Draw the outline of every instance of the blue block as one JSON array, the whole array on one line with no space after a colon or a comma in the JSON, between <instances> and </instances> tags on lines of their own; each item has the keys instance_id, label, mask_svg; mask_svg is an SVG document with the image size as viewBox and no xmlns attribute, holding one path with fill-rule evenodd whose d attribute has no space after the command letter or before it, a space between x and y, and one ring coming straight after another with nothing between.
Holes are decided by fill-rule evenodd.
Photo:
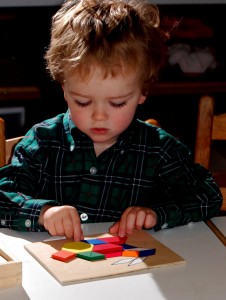
<instances>
[{"instance_id":1,"label":"blue block","mask_svg":"<svg viewBox=\"0 0 226 300\"><path fill-rule=\"evenodd\" d=\"M131 249L136 248L138 247L127 244L122 244L123 250Z\"/></svg>"},{"instance_id":2,"label":"blue block","mask_svg":"<svg viewBox=\"0 0 226 300\"><path fill-rule=\"evenodd\" d=\"M84 241L86 242L93 245L106 244L108 244L106 242L98 239L89 239Z\"/></svg>"},{"instance_id":3,"label":"blue block","mask_svg":"<svg viewBox=\"0 0 226 300\"><path fill-rule=\"evenodd\" d=\"M156 251L156 250L154 247L153 249L141 250L139 252L139 257L141 257L155 255Z\"/></svg>"}]
</instances>

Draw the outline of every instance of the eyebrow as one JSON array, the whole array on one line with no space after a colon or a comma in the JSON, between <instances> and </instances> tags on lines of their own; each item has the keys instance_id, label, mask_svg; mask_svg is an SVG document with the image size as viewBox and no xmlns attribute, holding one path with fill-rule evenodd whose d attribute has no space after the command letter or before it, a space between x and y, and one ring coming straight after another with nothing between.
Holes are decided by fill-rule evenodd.
<instances>
[{"instance_id":1,"label":"eyebrow","mask_svg":"<svg viewBox=\"0 0 226 300\"><path fill-rule=\"evenodd\" d=\"M132 95L134 93L132 92L129 93L124 95L121 95L113 97L108 97L109 100L121 99L126 98ZM72 95L86 98L90 98L90 96L85 94L75 93L77 92L71 92Z\"/></svg>"}]
</instances>

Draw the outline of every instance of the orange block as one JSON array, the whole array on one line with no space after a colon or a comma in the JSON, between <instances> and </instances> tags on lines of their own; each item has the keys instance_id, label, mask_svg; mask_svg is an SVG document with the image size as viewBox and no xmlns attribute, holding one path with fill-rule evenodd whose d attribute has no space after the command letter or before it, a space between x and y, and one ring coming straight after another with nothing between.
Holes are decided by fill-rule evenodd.
<instances>
[{"instance_id":1,"label":"orange block","mask_svg":"<svg viewBox=\"0 0 226 300\"><path fill-rule=\"evenodd\" d=\"M122 252L122 256L131 257L139 257L139 251L131 249L132 250L125 250Z\"/></svg>"}]
</instances>

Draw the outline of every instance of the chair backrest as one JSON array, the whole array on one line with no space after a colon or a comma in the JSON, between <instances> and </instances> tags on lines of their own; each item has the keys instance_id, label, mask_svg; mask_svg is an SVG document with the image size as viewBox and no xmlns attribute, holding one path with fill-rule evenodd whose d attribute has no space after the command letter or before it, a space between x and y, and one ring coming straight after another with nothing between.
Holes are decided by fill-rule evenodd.
<instances>
[{"instance_id":1,"label":"chair backrest","mask_svg":"<svg viewBox=\"0 0 226 300\"><path fill-rule=\"evenodd\" d=\"M4 120L0 118L0 167L9 164L12 157L13 152L16 145L23 137L22 136L9 139L6 139L5 136L5 125Z\"/></svg>"},{"instance_id":2,"label":"chair backrest","mask_svg":"<svg viewBox=\"0 0 226 300\"><path fill-rule=\"evenodd\" d=\"M195 155L194 159L196 163L200 163L205 167L209 169L210 165L212 142L217 140L222 141L226 140L226 113L218 114L218 115L214 113L214 107L215 101L213 97L209 96L204 96L200 98L198 110L197 126L196 135L195 151ZM225 171L213 172L213 175L216 181L219 185L223 196L223 203L221 209L222 211L226 211L226 169Z\"/></svg>"},{"instance_id":3,"label":"chair backrest","mask_svg":"<svg viewBox=\"0 0 226 300\"><path fill-rule=\"evenodd\" d=\"M4 120L0 118L0 167L4 165L5 165L5 127Z\"/></svg>"},{"instance_id":4,"label":"chair backrest","mask_svg":"<svg viewBox=\"0 0 226 300\"><path fill-rule=\"evenodd\" d=\"M156 126L159 127L161 127L160 122L156 119L150 118L152 119L149 119L145 120L145 122Z\"/></svg>"}]
</instances>

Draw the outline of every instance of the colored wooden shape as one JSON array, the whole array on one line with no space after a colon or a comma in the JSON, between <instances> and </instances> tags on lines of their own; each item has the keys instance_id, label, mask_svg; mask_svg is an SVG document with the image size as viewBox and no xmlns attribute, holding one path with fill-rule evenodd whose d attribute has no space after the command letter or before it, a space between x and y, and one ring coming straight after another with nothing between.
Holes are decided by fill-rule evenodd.
<instances>
[{"instance_id":1,"label":"colored wooden shape","mask_svg":"<svg viewBox=\"0 0 226 300\"><path fill-rule=\"evenodd\" d=\"M53 253L51 257L54 259L59 260L65 262L66 262L76 257L76 254L72 252L64 250L60 250L60 251Z\"/></svg>"},{"instance_id":2,"label":"colored wooden shape","mask_svg":"<svg viewBox=\"0 0 226 300\"><path fill-rule=\"evenodd\" d=\"M139 251L135 250L125 250L122 252L122 256L131 257L139 257Z\"/></svg>"},{"instance_id":3,"label":"colored wooden shape","mask_svg":"<svg viewBox=\"0 0 226 300\"><path fill-rule=\"evenodd\" d=\"M70 242L63 244L62 250L65 250L70 251L74 253L78 253L83 252L92 251L93 247L94 246L90 244L85 242L77 241L79 242Z\"/></svg>"},{"instance_id":4,"label":"colored wooden shape","mask_svg":"<svg viewBox=\"0 0 226 300\"><path fill-rule=\"evenodd\" d=\"M120 252L114 252L106 253L105 256L107 258L112 258L122 256L122 251L118 251Z\"/></svg>"},{"instance_id":5,"label":"colored wooden shape","mask_svg":"<svg viewBox=\"0 0 226 300\"><path fill-rule=\"evenodd\" d=\"M156 249L154 248L152 249L140 250L139 253L139 257L141 257L155 255L156 251Z\"/></svg>"},{"instance_id":6,"label":"colored wooden shape","mask_svg":"<svg viewBox=\"0 0 226 300\"><path fill-rule=\"evenodd\" d=\"M93 247L93 251L104 254L112 252L118 252L122 251L122 246L120 245L112 244L108 243L106 244L94 245Z\"/></svg>"},{"instance_id":7,"label":"colored wooden shape","mask_svg":"<svg viewBox=\"0 0 226 300\"><path fill-rule=\"evenodd\" d=\"M99 239L108 243L122 245L120 244L125 244L126 240L127 240L127 236L123 237L115 236L111 236L113 237L109 237L99 238Z\"/></svg>"},{"instance_id":8,"label":"colored wooden shape","mask_svg":"<svg viewBox=\"0 0 226 300\"><path fill-rule=\"evenodd\" d=\"M91 261L93 261L105 259L105 255L103 254L91 251L86 251L88 252L82 252L77 254L77 257L83 259Z\"/></svg>"},{"instance_id":9,"label":"colored wooden shape","mask_svg":"<svg viewBox=\"0 0 226 300\"><path fill-rule=\"evenodd\" d=\"M105 244L108 243L104 241L99 239L88 239L83 241L93 245Z\"/></svg>"},{"instance_id":10,"label":"colored wooden shape","mask_svg":"<svg viewBox=\"0 0 226 300\"><path fill-rule=\"evenodd\" d=\"M132 245L126 244L122 244L122 246L124 250L137 248L137 247Z\"/></svg>"},{"instance_id":11,"label":"colored wooden shape","mask_svg":"<svg viewBox=\"0 0 226 300\"><path fill-rule=\"evenodd\" d=\"M72 260L68 263L62 263L59 268L59 261L55 260L51 258L52 253L62 249L63 244L67 242L71 242L71 240L60 239L56 240L28 243L24 248L62 285L67 285L80 282L87 282L91 280L107 278L114 276L119 276L129 274L132 272L147 272L149 273L152 268L160 267L165 268L170 266L174 266L178 264L184 264L185 260L177 254L154 238L149 232L142 230L134 230L134 234L128 235L128 244L135 245L144 249L149 249L156 248L156 255L146 257L144 264L142 258L134 258L134 260L128 258L128 261L131 262L128 268L128 264L112 265L121 260L126 260L126 257L118 257L107 259L105 259L93 262L77 258ZM86 239L93 238L98 238L106 236L113 236L111 235L103 233L99 235L95 234L95 235L86 236ZM0 279L1 277L1 267L0 265ZM5 273L2 274L5 281ZM91 292L89 297L93 297Z\"/></svg>"}]
</instances>

